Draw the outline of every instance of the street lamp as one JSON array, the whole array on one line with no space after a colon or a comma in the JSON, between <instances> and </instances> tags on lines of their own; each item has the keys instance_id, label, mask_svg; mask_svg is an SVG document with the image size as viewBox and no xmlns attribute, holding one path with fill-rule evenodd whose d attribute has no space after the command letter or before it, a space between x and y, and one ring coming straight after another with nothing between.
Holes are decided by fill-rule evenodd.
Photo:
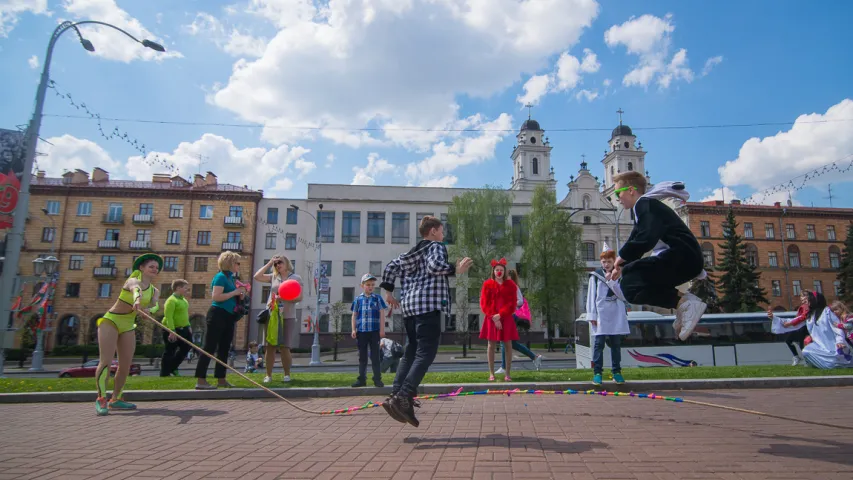
<instances>
[{"instance_id":1,"label":"street lamp","mask_svg":"<svg viewBox=\"0 0 853 480\"><path fill-rule=\"evenodd\" d=\"M49 299L54 295L54 287L50 285L54 280L58 269L59 261L55 256L51 255L45 258L38 258L32 261L35 275L39 277L46 275L49 283L46 293ZM39 329L37 339L35 350L33 352L31 367L28 371L35 372L40 372L44 370L43 366L44 352L44 337L45 329ZM49 311L44 315L50 315Z\"/></svg>"},{"instance_id":2,"label":"street lamp","mask_svg":"<svg viewBox=\"0 0 853 480\"><path fill-rule=\"evenodd\" d=\"M25 158L17 204L14 213L13 226L7 237L6 254L4 262L6 266L0 276L0 312L9 312L18 268L26 218L29 206L29 190L39 134L47 88L50 82L49 69L54 48L60 36L71 28L75 31L84 49L91 52L96 50L92 42L84 38L77 26L93 24L109 27L122 33L129 38L147 48L163 53L166 49L160 44L146 39L140 40L119 27L104 22L87 20L78 22L65 21L58 25L51 36L45 57L43 69L37 90L34 113L25 134ZM5 335L9 331L7 319L3 318L0 330L0 355L2 355L2 347L5 343Z\"/></svg>"},{"instance_id":3,"label":"street lamp","mask_svg":"<svg viewBox=\"0 0 853 480\"><path fill-rule=\"evenodd\" d=\"M320 303L320 280L318 277L315 310L315 319L316 324L314 330L314 335L311 354L311 360L308 366L318 366L323 364L320 358L319 329ZM317 263L317 270L319 273L321 268L322 248L322 243L320 239L319 219L309 212L305 211L305 213L312 217L315 221L316 227L315 237L318 248ZM292 204L289 206L298 212L301 209L296 205ZM322 202L319 206L319 211L323 209Z\"/></svg>"}]
</instances>

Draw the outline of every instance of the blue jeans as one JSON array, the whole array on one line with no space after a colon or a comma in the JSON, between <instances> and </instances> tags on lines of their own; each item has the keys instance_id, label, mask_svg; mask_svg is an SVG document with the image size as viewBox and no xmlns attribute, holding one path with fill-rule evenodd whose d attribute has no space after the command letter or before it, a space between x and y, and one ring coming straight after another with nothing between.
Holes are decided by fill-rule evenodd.
<instances>
[{"instance_id":1,"label":"blue jeans","mask_svg":"<svg viewBox=\"0 0 853 480\"><path fill-rule=\"evenodd\" d=\"M414 397L420 384L436 356L441 336L441 311L433 311L423 314L404 318L404 322L407 338L404 354L399 363L393 386L392 393L410 397Z\"/></svg>"},{"instance_id":2,"label":"blue jeans","mask_svg":"<svg viewBox=\"0 0 853 480\"><path fill-rule=\"evenodd\" d=\"M524 344L518 341L512 341L512 349L518 351L532 359L533 361L537 356ZM506 368L506 350L502 348L502 357L501 368Z\"/></svg>"},{"instance_id":3,"label":"blue jeans","mask_svg":"<svg viewBox=\"0 0 853 480\"><path fill-rule=\"evenodd\" d=\"M603 354L606 342L611 349L611 370L613 374L621 373L621 335L597 335L594 342L593 355L592 359L594 374L601 374L603 369Z\"/></svg>"}]
</instances>

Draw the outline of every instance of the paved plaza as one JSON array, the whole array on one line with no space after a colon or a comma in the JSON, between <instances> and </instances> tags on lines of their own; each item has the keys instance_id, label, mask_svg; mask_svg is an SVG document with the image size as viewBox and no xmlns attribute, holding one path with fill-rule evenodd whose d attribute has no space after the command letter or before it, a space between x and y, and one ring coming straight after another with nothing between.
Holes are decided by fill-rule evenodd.
<instances>
[{"instance_id":1,"label":"paved plaza","mask_svg":"<svg viewBox=\"0 0 853 480\"><path fill-rule=\"evenodd\" d=\"M842 425L847 429L831 429L700 406L626 397L554 396L477 396L424 402L419 412L421 427L417 429L394 422L379 408L345 417L309 416L278 400L144 403L138 411L96 418L92 404L30 404L0 405L3 435L0 439L0 479L193 479L206 478L273 479L537 479L836 479L853 477L853 388L702 391L684 393L686 398ZM317 410L339 408L380 398L352 397L298 401L303 406Z\"/></svg>"}]
</instances>

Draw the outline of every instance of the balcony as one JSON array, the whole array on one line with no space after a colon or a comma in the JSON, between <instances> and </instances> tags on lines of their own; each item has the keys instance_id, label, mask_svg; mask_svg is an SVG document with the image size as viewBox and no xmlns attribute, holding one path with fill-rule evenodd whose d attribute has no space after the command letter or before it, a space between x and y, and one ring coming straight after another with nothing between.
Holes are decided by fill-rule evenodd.
<instances>
[{"instance_id":1,"label":"balcony","mask_svg":"<svg viewBox=\"0 0 853 480\"><path fill-rule=\"evenodd\" d=\"M124 225L124 215L120 214L104 214L102 218L102 224L119 225Z\"/></svg>"},{"instance_id":2,"label":"balcony","mask_svg":"<svg viewBox=\"0 0 853 480\"><path fill-rule=\"evenodd\" d=\"M120 249L120 244L118 240L98 240L97 247L100 249Z\"/></svg>"},{"instance_id":3,"label":"balcony","mask_svg":"<svg viewBox=\"0 0 853 480\"><path fill-rule=\"evenodd\" d=\"M223 242L222 245L222 251L227 251L242 252L243 245L242 242Z\"/></svg>"},{"instance_id":4,"label":"balcony","mask_svg":"<svg viewBox=\"0 0 853 480\"><path fill-rule=\"evenodd\" d=\"M244 217L240 216L225 216L224 219L224 225L227 227L232 227L241 228L245 226Z\"/></svg>"},{"instance_id":5,"label":"balcony","mask_svg":"<svg viewBox=\"0 0 853 480\"><path fill-rule=\"evenodd\" d=\"M154 216L151 214L134 214L132 218L133 224L140 225L150 225L154 224Z\"/></svg>"},{"instance_id":6,"label":"balcony","mask_svg":"<svg viewBox=\"0 0 853 480\"><path fill-rule=\"evenodd\" d=\"M117 268L109 266L102 266L100 267L95 267L93 270L93 276L96 278L108 278L112 279L116 278L117 274Z\"/></svg>"},{"instance_id":7,"label":"balcony","mask_svg":"<svg viewBox=\"0 0 853 480\"><path fill-rule=\"evenodd\" d=\"M133 240L129 242L129 248L132 250L150 250L151 246L151 240Z\"/></svg>"}]
</instances>

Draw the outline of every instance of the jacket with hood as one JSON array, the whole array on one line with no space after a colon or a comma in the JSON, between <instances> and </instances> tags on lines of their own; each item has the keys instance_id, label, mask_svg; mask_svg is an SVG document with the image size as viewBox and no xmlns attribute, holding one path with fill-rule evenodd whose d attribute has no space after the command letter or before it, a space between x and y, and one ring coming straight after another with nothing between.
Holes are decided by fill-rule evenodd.
<instances>
[{"instance_id":1,"label":"jacket with hood","mask_svg":"<svg viewBox=\"0 0 853 480\"><path fill-rule=\"evenodd\" d=\"M414 316L436 311L443 311L450 315L450 304L449 277L455 274L455 266L448 261L448 253L444 244L428 240L422 240L409 251L401 255L387 264L384 270L380 287L389 292L393 292L397 278L401 279L402 290L401 301L404 317Z\"/></svg>"}]
</instances>

